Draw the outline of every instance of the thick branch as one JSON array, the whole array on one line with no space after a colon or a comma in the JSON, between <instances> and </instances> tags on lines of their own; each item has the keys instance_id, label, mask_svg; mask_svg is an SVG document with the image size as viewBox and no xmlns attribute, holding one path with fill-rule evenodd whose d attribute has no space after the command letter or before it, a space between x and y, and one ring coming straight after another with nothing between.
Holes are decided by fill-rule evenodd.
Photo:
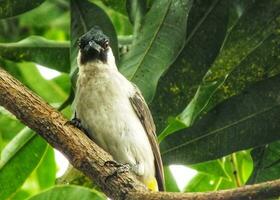
<instances>
[{"instance_id":1,"label":"thick branch","mask_svg":"<svg viewBox=\"0 0 280 200\"><path fill-rule=\"evenodd\" d=\"M263 183L253 185L249 185L234 189L217 191L213 192L195 193L175 193L165 192L161 193L157 192L158 193L152 192L142 192L132 193L127 196L127 200L144 200L142 199L156 200L160 199L161 200L184 200L182 199L189 200L264 200L274 198L280 196L280 178L279 180L271 181Z\"/></svg>"},{"instance_id":2,"label":"thick branch","mask_svg":"<svg viewBox=\"0 0 280 200\"><path fill-rule=\"evenodd\" d=\"M37 96L35 95L15 79L0 68L0 105L4 107L12 113L25 124L43 137L46 141L65 155L73 166L81 171L99 185L107 196L116 199L123 199L128 192L135 191L144 191L145 187L141 183L137 181L135 177L129 173L122 173L121 176L111 176L107 179L105 179L117 169L111 166L105 165L105 162L112 160L112 157L88 138L83 132L69 124L63 116Z\"/></svg>"},{"instance_id":3,"label":"thick branch","mask_svg":"<svg viewBox=\"0 0 280 200\"><path fill-rule=\"evenodd\" d=\"M55 148L59 150L66 156L73 166L81 171L101 187L105 194L114 199L128 199L133 200L152 199L150 200L160 199L164 200L171 199L195 199L199 200L210 199L261 199L265 199L280 196L280 180L243 187L236 189L205 193L186 193L148 192L142 184L138 182L132 174L128 173L124 173L118 176L114 176L106 181L106 178L114 172L115 168L111 166L104 165L105 162L113 159L110 155L100 148L78 129L68 124L66 119L62 115L39 98L27 89L10 75L0 68L0 104L12 113L24 123L43 137L49 143Z\"/></svg>"}]
</instances>

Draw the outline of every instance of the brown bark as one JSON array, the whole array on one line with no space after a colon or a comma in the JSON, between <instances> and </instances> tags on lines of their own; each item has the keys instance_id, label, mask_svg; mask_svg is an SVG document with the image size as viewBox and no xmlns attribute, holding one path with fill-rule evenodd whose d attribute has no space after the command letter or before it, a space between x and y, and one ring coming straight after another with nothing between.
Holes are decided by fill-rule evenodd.
<instances>
[{"instance_id":1,"label":"brown bark","mask_svg":"<svg viewBox=\"0 0 280 200\"><path fill-rule=\"evenodd\" d=\"M274 180L276 181L271 181L263 183L253 185L249 185L234 189L217 191L213 192L195 193L181 193L159 192L143 192L131 193L127 195L127 200L141 200L145 199L154 200L171 200L169 199L176 200L264 200L274 198L280 196L280 180Z\"/></svg>"},{"instance_id":2,"label":"brown bark","mask_svg":"<svg viewBox=\"0 0 280 200\"><path fill-rule=\"evenodd\" d=\"M58 112L31 92L15 79L0 68L0 105L4 107L16 116L21 121L39 134L49 143L55 148L62 152L68 159L72 165L78 169L100 186L105 194L114 199L140 200L169 199L195 199L199 200L210 199L266 199L280 196L280 180L273 181L250 186L241 187L236 189L205 193L179 193L157 192L150 192L130 173L123 173L107 179L116 169L115 166L105 165L106 161L112 160L112 157L93 142L82 132L68 123L66 119Z\"/></svg>"},{"instance_id":3,"label":"brown bark","mask_svg":"<svg viewBox=\"0 0 280 200\"><path fill-rule=\"evenodd\" d=\"M95 183L101 187L105 194L114 199L123 199L128 192L135 191L144 191L145 187L133 176L129 173L122 173L121 176L110 176L115 172L116 168L109 165L105 165L105 162L112 160L112 157L88 138L83 132L69 124L65 118L57 111L46 103L45 102L0 68L0 105L4 107L25 124L43 137L46 141L65 155L73 166L81 171L87 176L92 179ZM111 178L106 179L109 175Z\"/></svg>"}]
</instances>

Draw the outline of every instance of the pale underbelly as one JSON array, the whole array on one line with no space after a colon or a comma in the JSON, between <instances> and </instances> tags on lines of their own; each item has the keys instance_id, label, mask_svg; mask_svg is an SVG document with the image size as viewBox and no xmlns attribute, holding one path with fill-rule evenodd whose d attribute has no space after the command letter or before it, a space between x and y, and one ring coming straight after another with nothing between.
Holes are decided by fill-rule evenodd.
<instances>
[{"instance_id":1,"label":"pale underbelly","mask_svg":"<svg viewBox=\"0 0 280 200\"><path fill-rule=\"evenodd\" d=\"M117 94L116 96L112 95L104 95L105 90L98 91L94 90L90 94L80 91L81 98L76 98L76 110L77 116L81 121L83 126L87 129L90 136L96 143L111 154L117 162L130 164L136 174L147 177L154 176L154 156L146 133L140 121L134 111L131 105L128 97Z\"/></svg>"}]
</instances>

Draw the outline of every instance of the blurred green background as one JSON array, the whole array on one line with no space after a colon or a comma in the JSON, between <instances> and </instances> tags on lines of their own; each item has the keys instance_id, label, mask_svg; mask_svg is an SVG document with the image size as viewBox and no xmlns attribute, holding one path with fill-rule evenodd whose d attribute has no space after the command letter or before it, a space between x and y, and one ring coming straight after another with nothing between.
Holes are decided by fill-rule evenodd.
<instances>
[{"instance_id":1,"label":"blurred green background","mask_svg":"<svg viewBox=\"0 0 280 200\"><path fill-rule=\"evenodd\" d=\"M0 5L0 66L57 109L63 104L62 112L69 120L72 115L71 105L75 83L77 66L76 59L78 38L93 26L98 25L109 35L119 70L140 88L152 112L155 122L165 168L166 191L200 192L221 190L280 178L280 61L280 0L212 0L208 1L198 0L74 0L23 0L19 3L15 0L1 0ZM81 180L71 182L72 186L55 184L59 169L68 164L46 142L26 127L0 106L0 199L60 199L101 199L105 198L98 188Z\"/></svg>"}]
</instances>

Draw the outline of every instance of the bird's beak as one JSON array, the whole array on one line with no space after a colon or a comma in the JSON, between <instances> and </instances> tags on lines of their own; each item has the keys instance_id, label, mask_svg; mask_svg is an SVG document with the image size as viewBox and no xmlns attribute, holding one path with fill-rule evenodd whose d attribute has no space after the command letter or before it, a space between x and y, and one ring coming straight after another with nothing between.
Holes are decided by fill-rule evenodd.
<instances>
[{"instance_id":1,"label":"bird's beak","mask_svg":"<svg viewBox=\"0 0 280 200\"><path fill-rule=\"evenodd\" d=\"M101 46L94 41L93 40L89 42L89 46L93 49L99 53L104 50Z\"/></svg>"}]
</instances>

